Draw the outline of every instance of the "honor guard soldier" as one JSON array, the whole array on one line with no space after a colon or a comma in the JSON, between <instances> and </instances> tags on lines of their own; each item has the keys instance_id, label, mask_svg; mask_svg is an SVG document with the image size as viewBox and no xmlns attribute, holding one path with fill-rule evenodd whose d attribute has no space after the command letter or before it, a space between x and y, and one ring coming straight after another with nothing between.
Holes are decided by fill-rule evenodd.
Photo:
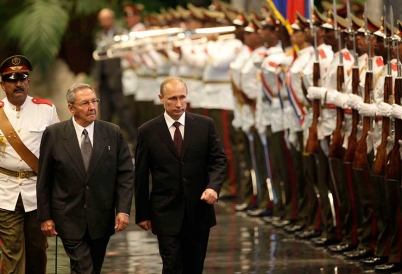
<instances>
[{"instance_id":1,"label":"honor guard soldier","mask_svg":"<svg viewBox=\"0 0 402 274\"><path fill-rule=\"evenodd\" d=\"M207 59L203 74L203 91L200 106L208 111L208 116L214 119L219 133L223 142L228 161L228 170L220 194L220 199L225 198L232 198L236 196L236 178L234 162L237 157L235 152L234 129L231 123L234 117L233 111L234 105L234 101L230 78L230 63L233 62L243 46L242 42L236 38L234 34L224 34L210 40L206 43L204 52L206 53ZM204 10L205 16L210 19L215 27L223 27L231 25L223 12Z\"/></svg>"},{"instance_id":2,"label":"honor guard soldier","mask_svg":"<svg viewBox=\"0 0 402 274\"><path fill-rule=\"evenodd\" d=\"M16 273L20 274L29 273L42 274L46 272L46 256L47 240L41 231L40 224L37 220L36 184L38 167L39 148L43 132L47 126L59 122L55 106L50 102L46 100L32 97L28 95L30 85L29 72L33 70L31 63L25 56L17 55L7 58L0 66L1 86L6 95L0 102L0 231L0 247L2 252L0 265L2 273Z\"/></svg>"}]
</instances>

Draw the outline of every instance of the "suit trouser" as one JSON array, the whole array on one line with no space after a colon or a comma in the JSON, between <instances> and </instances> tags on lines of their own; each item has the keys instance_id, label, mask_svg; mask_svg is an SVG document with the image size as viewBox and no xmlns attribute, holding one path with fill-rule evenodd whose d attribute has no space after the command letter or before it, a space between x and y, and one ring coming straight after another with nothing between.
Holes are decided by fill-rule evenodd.
<instances>
[{"instance_id":1,"label":"suit trouser","mask_svg":"<svg viewBox=\"0 0 402 274\"><path fill-rule=\"evenodd\" d=\"M236 191L237 196L236 200L238 204L244 204L253 205L252 202L252 185L250 173L250 165L251 167L248 145L248 141L246 136L244 132L240 129L236 130L234 134L235 143L234 152L233 152L235 168L235 177L237 178Z\"/></svg>"},{"instance_id":2,"label":"suit trouser","mask_svg":"<svg viewBox=\"0 0 402 274\"><path fill-rule=\"evenodd\" d=\"M356 181L356 193L358 209L359 211L358 216L361 216L359 223L357 233L358 231L359 248L374 251L378 235L378 210L376 213L374 199L377 194L379 190L377 180L373 177L370 176L370 172L373 161L373 153L368 155L368 165L367 169L355 169L353 170Z\"/></svg>"},{"instance_id":3,"label":"suit trouser","mask_svg":"<svg viewBox=\"0 0 402 274\"><path fill-rule=\"evenodd\" d=\"M390 211L390 228L389 232L391 236L389 252L389 263L402 263L402 197L401 182L393 180L388 180L386 181L388 193L388 199L387 199Z\"/></svg>"},{"instance_id":4,"label":"suit trouser","mask_svg":"<svg viewBox=\"0 0 402 274\"><path fill-rule=\"evenodd\" d=\"M107 245L109 241L110 237L106 237L97 239L91 239L87 231L82 239L61 239L66 253L70 259L71 274L100 274L102 266L106 252Z\"/></svg>"},{"instance_id":5,"label":"suit trouser","mask_svg":"<svg viewBox=\"0 0 402 274\"><path fill-rule=\"evenodd\" d=\"M27 273L31 274L42 274L46 272L46 266L47 260L46 255L47 239L41 231L40 224L37 220L37 211L25 212L22 201L21 194L18 199L15 211L0 210L0 238L2 254L0 265L3 269L0 268L2 274L18 273L19 274Z\"/></svg>"},{"instance_id":6,"label":"suit trouser","mask_svg":"<svg viewBox=\"0 0 402 274\"><path fill-rule=\"evenodd\" d=\"M157 235L160 255L163 262L163 267L162 274L202 274L204 262L206 255L210 230L211 229L200 230L190 229L184 220L180 233L176 235Z\"/></svg>"},{"instance_id":7,"label":"suit trouser","mask_svg":"<svg viewBox=\"0 0 402 274\"><path fill-rule=\"evenodd\" d=\"M233 138L234 134L234 129L231 122L234 118L233 111L229 110L215 109L208 109L208 114L214 121L221 139L224 148L227 156L227 170L225 179L222 185L221 194L227 194L231 196L236 196L236 187L235 183L236 181L234 161L233 156L234 142Z\"/></svg>"},{"instance_id":8,"label":"suit trouser","mask_svg":"<svg viewBox=\"0 0 402 274\"><path fill-rule=\"evenodd\" d=\"M321 207L323 230L322 236L332 240L337 239L336 225L332 211L334 207L334 203L330 200L329 195L331 194L333 199L335 199L333 183L330 177L329 160L322 147L325 143L329 146L329 137L323 140L320 140L321 144L319 147L319 151L317 159L318 160L317 173L317 187L320 195L321 201Z\"/></svg>"},{"instance_id":9,"label":"suit trouser","mask_svg":"<svg viewBox=\"0 0 402 274\"><path fill-rule=\"evenodd\" d=\"M295 133L297 136L298 147L291 145L290 151L291 163L292 170L290 171L292 176L290 181L291 183L290 187L291 191L291 200L289 209L291 218L292 221L296 221L298 217L300 210L300 206L306 206L302 203L306 203L306 201L302 200L304 192L305 192L306 184L303 174L303 131L299 131Z\"/></svg>"},{"instance_id":10,"label":"suit trouser","mask_svg":"<svg viewBox=\"0 0 402 274\"><path fill-rule=\"evenodd\" d=\"M267 127L266 135L269 140L268 144L270 156L272 170L273 184L275 190L276 198L273 209L274 216L281 217L290 220L291 218L291 210L285 210L291 208L290 187L290 173L288 159L289 161L289 150L286 145L284 137L284 131L272 132L271 127Z\"/></svg>"},{"instance_id":11,"label":"suit trouser","mask_svg":"<svg viewBox=\"0 0 402 274\"><path fill-rule=\"evenodd\" d=\"M321 212L320 203L318 195L318 188L316 187L317 181L317 170L316 155L310 154L312 155L303 155L303 174L306 182L305 189L303 196L300 202L299 208L298 221L299 224L305 226L305 230L321 230Z\"/></svg>"}]
</instances>

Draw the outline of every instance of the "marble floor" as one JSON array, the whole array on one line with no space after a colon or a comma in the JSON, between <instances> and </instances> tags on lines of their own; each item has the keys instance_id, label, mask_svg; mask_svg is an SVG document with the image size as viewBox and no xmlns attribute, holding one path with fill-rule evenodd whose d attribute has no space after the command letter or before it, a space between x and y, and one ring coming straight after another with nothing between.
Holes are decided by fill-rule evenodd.
<instances>
[{"instance_id":1,"label":"marble floor","mask_svg":"<svg viewBox=\"0 0 402 274\"><path fill-rule=\"evenodd\" d=\"M236 213L232 202L219 202L216 206L218 225L211 230L208 253L203 273L219 274L246 273L311 274L341 274L374 273L373 269L364 269L356 262L347 261L341 256L334 256L322 248L316 248L308 242L297 240L292 235L264 223L257 218L252 219L243 213ZM113 236L109 244L102 273L115 274L125 273L140 274L152 274L161 273L162 264L159 256L156 238L149 232L142 231L135 224L130 224L128 229ZM64 252L62 245L59 239L58 244L58 255L57 266L59 274L69 274L69 262ZM50 238L49 242L48 257L49 262L47 274L55 273L55 238Z\"/></svg>"}]
</instances>

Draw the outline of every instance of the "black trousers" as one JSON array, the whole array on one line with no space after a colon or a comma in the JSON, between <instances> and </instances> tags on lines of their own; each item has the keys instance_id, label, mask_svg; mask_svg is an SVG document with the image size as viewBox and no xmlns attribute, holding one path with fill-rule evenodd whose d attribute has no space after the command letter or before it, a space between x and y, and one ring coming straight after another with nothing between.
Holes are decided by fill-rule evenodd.
<instances>
[{"instance_id":1,"label":"black trousers","mask_svg":"<svg viewBox=\"0 0 402 274\"><path fill-rule=\"evenodd\" d=\"M210 229L202 230L197 230L189 226L185 220L180 233L176 235L157 235L159 246L159 250L163 263L163 267L162 274L202 274L204 262L206 255L207 248Z\"/></svg>"},{"instance_id":2,"label":"black trousers","mask_svg":"<svg viewBox=\"0 0 402 274\"><path fill-rule=\"evenodd\" d=\"M111 236L97 239L91 239L87 231L83 238L77 240L65 239L61 239L65 250L70 260L71 274L100 274L106 251L107 245Z\"/></svg>"}]
</instances>

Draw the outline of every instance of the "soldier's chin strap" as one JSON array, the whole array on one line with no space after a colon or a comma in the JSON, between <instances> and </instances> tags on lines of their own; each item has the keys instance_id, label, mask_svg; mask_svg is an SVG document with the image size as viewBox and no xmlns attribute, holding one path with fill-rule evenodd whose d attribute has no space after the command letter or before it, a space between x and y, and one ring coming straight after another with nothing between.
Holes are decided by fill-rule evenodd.
<instances>
[{"instance_id":1,"label":"soldier's chin strap","mask_svg":"<svg viewBox=\"0 0 402 274\"><path fill-rule=\"evenodd\" d=\"M7 116L6 115L3 107L4 103L0 100L0 129L10 144L21 158L21 159L25 161L30 168L37 174L38 172L38 158L25 146L12 126Z\"/></svg>"}]
</instances>

